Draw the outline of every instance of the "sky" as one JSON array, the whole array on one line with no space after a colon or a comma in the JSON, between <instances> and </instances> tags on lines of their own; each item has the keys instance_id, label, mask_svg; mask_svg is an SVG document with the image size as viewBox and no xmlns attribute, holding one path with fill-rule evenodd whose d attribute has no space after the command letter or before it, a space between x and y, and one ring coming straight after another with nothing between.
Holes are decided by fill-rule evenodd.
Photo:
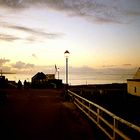
<instances>
[{"instance_id":1,"label":"sky","mask_svg":"<svg viewBox=\"0 0 140 140\"><path fill-rule=\"evenodd\" d=\"M76 72L83 72L98 69L115 69L113 70L123 69L138 68L140 65L140 0L0 0L0 67L2 70L7 72L22 73L42 71L54 72L55 63L60 69L60 71L64 71L65 61L64 53L67 49L70 53L69 60L69 66Z\"/></svg>"}]
</instances>

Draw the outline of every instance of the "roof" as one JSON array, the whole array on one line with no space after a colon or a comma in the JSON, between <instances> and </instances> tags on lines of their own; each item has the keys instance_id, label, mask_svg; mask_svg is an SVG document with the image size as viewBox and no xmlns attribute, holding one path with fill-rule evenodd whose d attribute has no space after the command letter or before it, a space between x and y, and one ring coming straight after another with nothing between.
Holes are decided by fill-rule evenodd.
<instances>
[{"instance_id":1,"label":"roof","mask_svg":"<svg viewBox=\"0 0 140 140\"><path fill-rule=\"evenodd\" d=\"M140 82L140 79L127 79L127 81L129 81Z\"/></svg>"},{"instance_id":2,"label":"roof","mask_svg":"<svg viewBox=\"0 0 140 140\"><path fill-rule=\"evenodd\" d=\"M41 79L46 79L46 75L42 72L38 72L37 74L32 77L32 79L40 80Z\"/></svg>"},{"instance_id":3,"label":"roof","mask_svg":"<svg viewBox=\"0 0 140 140\"><path fill-rule=\"evenodd\" d=\"M140 67L139 67L133 78L134 79L140 79Z\"/></svg>"}]
</instances>

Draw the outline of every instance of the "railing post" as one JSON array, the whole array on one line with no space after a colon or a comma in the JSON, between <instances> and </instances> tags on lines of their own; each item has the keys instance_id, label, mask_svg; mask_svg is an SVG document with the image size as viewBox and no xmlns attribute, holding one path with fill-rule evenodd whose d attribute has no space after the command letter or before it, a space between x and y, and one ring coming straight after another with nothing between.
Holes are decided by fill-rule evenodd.
<instances>
[{"instance_id":1,"label":"railing post","mask_svg":"<svg viewBox=\"0 0 140 140\"><path fill-rule=\"evenodd\" d=\"M97 125L99 125L99 122L100 112L99 108L97 108Z\"/></svg>"},{"instance_id":2,"label":"railing post","mask_svg":"<svg viewBox=\"0 0 140 140\"><path fill-rule=\"evenodd\" d=\"M80 92L80 96L82 96L82 92L83 93L81 88Z\"/></svg>"},{"instance_id":3,"label":"railing post","mask_svg":"<svg viewBox=\"0 0 140 140\"><path fill-rule=\"evenodd\" d=\"M115 129L117 129L118 125L118 121L114 118L116 117L113 117L113 140L117 140L118 138L116 134Z\"/></svg>"},{"instance_id":4,"label":"railing post","mask_svg":"<svg viewBox=\"0 0 140 140\"><path fill-rule=\"evenodd\" d=\"M85 101L82 99L82 103L84 104ZM84 106L82 105L82 109L84 110Z\"/></svg>"},{"instance_id":5,"label":"railing post","mask_svg":"<svg viewBox=\"0 0 140 140\"><path fill-rule=\"evenodd\" d=\"M114 116L113 121L113 140L115 140L115 123L116 121Z\"/></svg>"},{"instance_id":6,"label":"railing post","mask_svg":"<svg viewBox=\"0 0 140 140\"><path fill-rule=\"evenodd\" d=\"M91 104L89 103L88 115L90 116L90 112Z\"/></svg>"}]
</instances>

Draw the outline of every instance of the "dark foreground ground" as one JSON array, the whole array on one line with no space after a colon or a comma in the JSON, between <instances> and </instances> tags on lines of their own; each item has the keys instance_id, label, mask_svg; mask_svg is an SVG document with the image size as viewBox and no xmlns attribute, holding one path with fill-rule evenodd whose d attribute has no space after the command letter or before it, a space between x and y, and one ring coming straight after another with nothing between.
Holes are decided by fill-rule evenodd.
<instances>
[{"instance_id":1,"label":"dark foreground ground","mask_svg":"<svg viewBox=\"0 0 140 140\"><path fill-rule=\"evenodd\" d=\"M62 90L35 90L31 89L27 90L19 90L14 89L10 90L0 90L0 94L4 94L8 95L4 99L5 101L0 103L0 140L11 140L9 139L18 140L73 140L86 140L105 139L105 137L101 135L99 131L91 125L87 121L72 103L64 101L62 94Z\"/></svg>"}]
</instances>

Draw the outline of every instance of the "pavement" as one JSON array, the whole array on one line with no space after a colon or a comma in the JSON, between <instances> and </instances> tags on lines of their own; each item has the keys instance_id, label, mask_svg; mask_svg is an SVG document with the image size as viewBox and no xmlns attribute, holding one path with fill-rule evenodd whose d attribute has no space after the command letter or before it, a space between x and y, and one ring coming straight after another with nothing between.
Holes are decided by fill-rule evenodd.
<instances>
[{"instance_id":1,"label":"pavement","mask_svg":"<svg viewBox=\"0 0 140 140\"><path fill-rule=\"evenodd\" d=\"M4 103L0 104L0 140L7 140L11 139L16 140L68 140L90 140L103 139L98 130L95 129L79 111L73 103L65 101L63 97L63 90L39 89L28 89L24 90L12 89L10 90L0 90L0 93L6 94L7 99Z\"/></svg>"}]
</instances>

